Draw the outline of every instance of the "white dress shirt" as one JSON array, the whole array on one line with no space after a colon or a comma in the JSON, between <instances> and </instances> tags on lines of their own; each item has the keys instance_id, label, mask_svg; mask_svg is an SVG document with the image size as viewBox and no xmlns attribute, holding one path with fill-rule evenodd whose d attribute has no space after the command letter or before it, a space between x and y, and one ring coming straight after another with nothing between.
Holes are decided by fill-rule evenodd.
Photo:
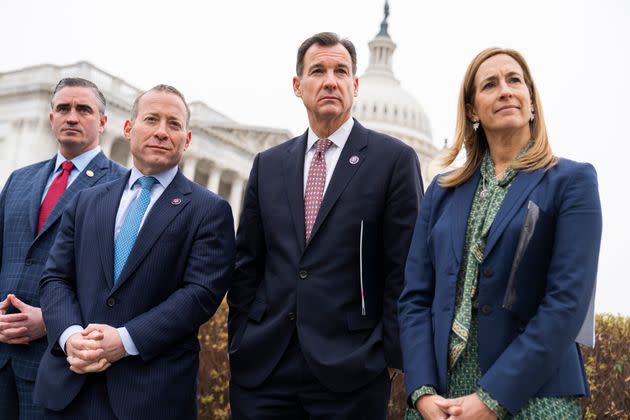
<instances>
[{"instance_id":1,"label":"white dress shirt","mask_svg":"<svg viewBox=\"0 0 630 420\"><path fill-rule=\"evenodd\" d=\"M325 154L326 168L326 178L323 195L325 193L339 158L342 150L346 143L354 124L354 119L351 117L327 138L333 143ZM303 179L304 193L306 190L307 180L311 162L314 156L316 148L315 144L319 139L310 126L307 137L307 144L304 165L304 174Z\"/></svg>"},{"instance_id":2,"label":"white dress shirt","mask_svg":"<svg viewBox=\"0 0 630 420\"><path fill-rule=\"evenodd\" d=\"M139 183L135 183L140 177L145 176L133 165L127 185L122 195L116 217L114 236L114 240L116 239L131 205L142 189ZM155 203L170 184L176 175L178 170L177 166L160 173L152 176L157 179L157 183L153 185L149 204L141 222L139 229L141 229L148 214ZM125 327L119 327L117 330L121 338L125 350L128 355L135 355L140 354L130 335ZM61 335L59 339L60 347L65 351L65 345L69 337L76 333L83 331L85 329L78 325L72 325L65 330Z\"/></svg>"}]
</instances>

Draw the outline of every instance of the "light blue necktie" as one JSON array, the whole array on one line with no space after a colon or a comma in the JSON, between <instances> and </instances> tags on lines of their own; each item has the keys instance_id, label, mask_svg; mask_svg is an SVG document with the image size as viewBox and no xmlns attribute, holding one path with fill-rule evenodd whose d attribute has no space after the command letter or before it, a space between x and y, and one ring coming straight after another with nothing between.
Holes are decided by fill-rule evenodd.
<instances>
[{"instance_id":1,"label":"light blue necktie","mask_svg":"<svg viewBox=\"0 0 630 420\"><path fill-rule=\"evenodd\" d=\"M151 176L144 176L135 181L141 184L141 191L135 200L131 204L119 233L115 241L114 262L114 284L116 284L119 276L133 247L137 237L141 222L150 202L151 196L151 190L154 184L158 182L157 179Z\"/></svg>"}]
</instances>

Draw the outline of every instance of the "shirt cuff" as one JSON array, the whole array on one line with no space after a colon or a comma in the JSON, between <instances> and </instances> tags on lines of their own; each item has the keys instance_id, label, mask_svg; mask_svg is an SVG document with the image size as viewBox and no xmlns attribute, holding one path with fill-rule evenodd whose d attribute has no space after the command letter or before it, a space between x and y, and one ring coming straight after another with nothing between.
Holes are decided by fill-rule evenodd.
<instances>
[{"instance_id":1,"label":"shirt cuff","mask_svg":"<svg viewBox=\"0 0 630 420\"><path fill-rule=\"evenodd\" d=\"M412 407L414 409L416 408L416 404L418 400L421 397L425 395L435 395L438 393L437 392L433 386L430 386L426 385L417 389L412 393L410 398Z\"/></svg>"},{"instance_id":2,"label":"shirt cuff","mask_svg":"<svg viewBox=\"0 0 630 420\"><path fill-rule=\"evenodd\" d=\"M72 325L65 329L64 331L61 335L58 342L63 352L67 354L65 348L66 343L69 338L76 333L80 333L85 329L79 325Z\"/></svg>"},{"instance_id":3,"label":"shirt cuff","mask_svg":"<svg viewBox=\"0 0 630 420\"><path fill-rule=\"evenodd\" d=\"M119 334L123 344L125 350L128 355L138 355L139 352L136 346L126 328L127 327L118 327L117 330Z\"/></svg>"},{"instance_id":4,"label":"shirt cuff","mask_svg":"<svg viewBox=\"0 0 630 420\"><path fill-rule=\"evenodd\" d=\"M508 414L508 411L500 405L500 403L496 400L486 391L479 386L475 393L481 401L489 408L492 410L499 420L502 420L506 418Z\"/></svg>"}]
</instances>

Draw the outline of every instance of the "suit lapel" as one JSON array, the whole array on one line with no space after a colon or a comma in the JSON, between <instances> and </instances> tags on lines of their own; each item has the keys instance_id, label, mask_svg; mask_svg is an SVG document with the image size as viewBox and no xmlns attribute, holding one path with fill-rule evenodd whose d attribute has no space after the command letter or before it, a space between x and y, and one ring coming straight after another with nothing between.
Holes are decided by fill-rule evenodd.
<instances>
[{"instance_id":1,"label":"suit lapel","mask_svg":"<svg viewBox=\"0 0 630 420\"><path fill-rule=\"evenodd\" d=\"M45 188L48 178L53 170L56 162L56 157L54 157L45 164L35 173L33 178L34 180L33 185L35 189L31 195L29 209L29 215L28 219L30 223L30 233L31 231L34 239L37 235L37 227L43 192Z\"/></svg>"},{"instance_id":2,"label":"suit lapel","mask_svg":"<svg viewBox=\"0 0 630 420\"><path fill-rule=\"evenodd\" d=\"M302 136L298 137L292 146L288 149L288 155L284 161L284 177L290 210L293 221L298 243L300 246L300 254L303 250L305 245L304 204L304 162L306 152L308 129Z\"/></svg>"},{"instance_id":3,"label":"suit lapel","mask_svg":"<svg viewBox=\"0 0 630 420\"><path fill-rule=\"evenodd\" d=\"M355 120L354 125L346 143L340 155L329 184L324 195L321 206L311 232L311 241L317 232L350 180L364 161L366 157L368 142L368 130L366 129ZM359 157L358 162L350 163L350 158L354 156Z\"/></svg>"},{"instance_id":4,"label":"suit lapel","mask_svg":"<svg viewBox=\"0 0 630 420\"><path fill-rule=\"evenodd\" d=\"M465 183L457 187L454 192L454 199L451 205L448 216L446 220L453 220L453 225L451 231L451 241L453 248L453 252L456 258L456 266L459 267L461 263L461 257L463 253L468 218L472 205L474 195L478 185L480 177L480 172L478 168L474 173Z\"/></svg>"},{"instance_id":5,"label":"suit lapel","mask_svg":"<svg viewBox=\"0 0 630 420\"><path fill-rule=\"evenodd\" d=\"M112 290L112 293L120 287L130 276L135 271L139 265L146 257L163 231L183 208L189 203L190 198L186 196L192 192L189 181L178 171L175 177L171 183L165 190L150 210L139 232L136 240L116 284ZM176 198L182 199L176 205L171 202ZM111 267L113 272L113 261Z\"/></svg>"},{"instance_id":6,"label":"suit lapel","mask_svg":"<svg viewBox=\"0 0 630 420\"><path fill-rule=\"evenodd\" d=\"M98 222L99 226L97 229L98 243L98 247L103 270L110 289L114 286L113 278L114 256L114 241L115 221L123 192L127 185L129 179L130 171L128 174L109 186L104 193L103 202L99 204L95 218Z\"/></svg>"},{"instance_id":7,"label":"suit lapel","mask_svg":"<svg viewBox=\"0 0 630 420\"><path fill-rule=\"evenodd\" d=\"M44 234L56 221L61 215L66 206L80 190L93 186L106 174L109 163L104 154L100 151L89 163L85 168L77 177L61 196L53 208L41 230L38 237ZM87 176L88 171L94 175Z\"/></svg>"},{"instance_id":8,"label":"suit lapel","mask_svg":"<svg viewBox=\"0 0 630 420\"><path fill-rule=\"evenodd\" d=\"M508 191L499 211L494 220L489 233L484 253L484 258L491 252L498 239L501 235L518 210L528 198L531 191L542 179L545 173L545 169L541 169L533 171L520 171L516 176Z\"/></svg>"}]
</instances>

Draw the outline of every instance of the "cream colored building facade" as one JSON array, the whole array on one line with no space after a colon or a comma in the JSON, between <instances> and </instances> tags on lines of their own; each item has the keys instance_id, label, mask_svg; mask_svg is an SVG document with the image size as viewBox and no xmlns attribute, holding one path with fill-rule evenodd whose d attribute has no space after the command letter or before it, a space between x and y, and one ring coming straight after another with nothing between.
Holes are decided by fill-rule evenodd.
<instances>
[{"instance_id":1,"label":"cream colored building facade","mask_svg":"<svg viewBox=\"0 0 630 420\"><path fill-rule=\"evenodd\" d=\"M59 80L65 77L81 77L95 82L107 99L108 123L105 132L101 137L101 146L106 155L129 168L132 163L128 142L122 136L123 123L129 116L134 99L142 91L119 78L107 73L87 62L80 62L66 66L40 65L0 74L0 187L4 183L13 170L42 160L50 159L57 151L57 142L52 134L48 118L52 91ZM193 102L189 104L191 111L191 128L194 140L185 154L180 166L184 174L189 178L226 198L230 203L235 215L240 214L244 191L254 157L256 153L286 140L292 136L288 130L240 124L201 102Z\"/></svg>"}]
</instances>

